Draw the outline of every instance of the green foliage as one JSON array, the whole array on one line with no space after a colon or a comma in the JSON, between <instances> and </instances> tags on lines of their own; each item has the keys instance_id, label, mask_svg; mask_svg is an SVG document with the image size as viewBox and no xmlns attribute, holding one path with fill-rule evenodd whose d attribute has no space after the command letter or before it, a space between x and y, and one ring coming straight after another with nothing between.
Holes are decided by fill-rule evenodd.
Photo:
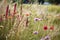
<instances>
[{"instance_id":1,"label":"green foliage","mask_svg":"<svg viewBox=\"0 0 60 40\"><path fill-rule=\"evenodd\" d=\"M45 2L48 2L48 0L45 0Z\"/></svg>"},{"instance_id":2,"label":"green foliage","mask_svg":"<svg viewBox=\"0 0 60 40\"><path fill-rule=\"evenodd\" d=\"M60 0L47 0L51 3L56 4L60 4Z\"/></svg>"}]
</instances>

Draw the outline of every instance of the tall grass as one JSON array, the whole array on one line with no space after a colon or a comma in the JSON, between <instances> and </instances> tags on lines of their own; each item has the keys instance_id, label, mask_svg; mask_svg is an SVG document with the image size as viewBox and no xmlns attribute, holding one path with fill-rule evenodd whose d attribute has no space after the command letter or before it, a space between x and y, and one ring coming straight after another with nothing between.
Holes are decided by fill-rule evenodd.
<instances>
[{"instance_id":1,"label":"tall grass","mask_svg":"<svg viewBox=\"0 0 60 40\"><path fill-rule=\"evenodd\" d=\"M9 10L8 10L9 12L8 13L7 19L5 17L6 16L5 13L0 15L1 17L0 17L0 40L41 40L42 38L44 38L44 40L47 40L47 39L45 39L46 36L50 36L48 37L49 39L48 40L60 40L59 36L60 37L60 34L59 33L60 33L60 17L58 13L60 13L60 12L58 12L60 9L59 9L59 6L53 6L52 4L51 6L48 6L48 9L47 9L47 6L44 6L44 5L34 5L34 4L31 4L31 5L30 4L24 4L22 5L23 8L22 8L22 15L20 15L21 10L20 10L20 5L19 6L16 6L16 9L15 9L16 11L14 11L14 4L9 4ZM12 14L15 12L15 14L13 15ZM26 23L27 23L27 26L26 26ZM36 18L38 19L36 20ZM27 19L29 20L27 21ZM56 11L57 11L57 14ZM50 11L50 12L49 12ZM52 28L51 28L52 27ZM50 38L49 37L50 37Z\"/></svg>"}]
</instances>

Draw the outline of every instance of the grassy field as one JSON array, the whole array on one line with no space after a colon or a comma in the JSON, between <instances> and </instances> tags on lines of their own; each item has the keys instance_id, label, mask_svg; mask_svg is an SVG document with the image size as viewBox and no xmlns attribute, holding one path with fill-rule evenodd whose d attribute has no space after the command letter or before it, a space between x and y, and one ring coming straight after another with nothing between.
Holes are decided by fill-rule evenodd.
<instances>
[{"instance_id":1,"label":"grassy field","mask_svg":"<svg viewBox=\"0 0 60 40\"><path fill-rule=\"evenodd\" d=\"M13 13L14 7L13 9L14 5L15 4L9 4L9 8L10 12L8 14L7 18L5 18L5 13L1 14L0 12L0 40L60 40L60 6L54 5L44 5L30 4L23 4L22 7L22 15L20 14L21 10L20 9L20 5L17 5L16 9L17 7L16 12L16 13L13 17Z\"/></svg>"}]
</instances>

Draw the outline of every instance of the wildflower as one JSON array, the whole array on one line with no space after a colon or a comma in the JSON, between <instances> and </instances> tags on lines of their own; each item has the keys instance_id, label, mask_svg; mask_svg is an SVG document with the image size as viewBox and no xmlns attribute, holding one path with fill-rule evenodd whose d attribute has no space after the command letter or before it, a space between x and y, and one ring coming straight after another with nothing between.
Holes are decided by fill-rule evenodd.
<instances>
[{"instance_id":1,"label":"wildflower","mask_svg":"<svg viewBox=\"0 0 60 40\"><path fill-rule=\"evenodd\" d=\"M44 30L47 30L49 28L46 26L44 26Z\"/></svg>"},{"instance_id":2,"label":"wildflower","mask_svg":"<svg viewBox=\"0 0 60 40\"><path fill-rule=\"evenodd\" d=\"M50 30L54 30L54 26L52 26L51 25Z\"/></svg>"},{"instance_id":3,"label":"wildflower","mask_svg":"<svg viewBox=\"0 0 60 40\"><path fill-rule=\"evenodd\" d=\"M44 39L46 40L50 40L50 36L48 35L47 37L46 35Z\"/></svg>"},{"instance_id":4,"label":"wildflower","mask_svg":"<svg viewBox=\"0 0 60 40\"><path fill-rule=\"evenodd\" d=\"M33 34L38 34L38 31L34 31Z\"/></svg>"},{"instance_id":5,"label":"wildflower","mask_svg":"<svg viewBox=\"0 0 60 40\"><path fill-rule=\"evenodd\" d=\"M38 18L34 18L34 21L38 21L40 19Z\"/></svg>"},{"instance_id":6,"label":"wildflower","mask_svg":"<svg viewBox=\"0 0 60 40\"><path fill-rule=\"evenodd\" d=\"M6 17L7 19L9 9L9 5L7 5L6 12L5 18Z\"/></svg>"},{"instance_id":7,"label":"wildflower","mask_svg":"<svg viewBox=\"0 0 60 40\"><path fill-rule=\"evenodd\" d=\"M27 13L24 15L28 16L31 14Z\"/></svg>"},{"instance_id":8,"label":"wildflower","mask_svg":"<svg viewBox=\"0 0 60 40\"><path fill-rule=\"evenodd\" d=\"M42 21L42 19L40 18L34 18L34 21Z\"/></svg>"},{"instance_id":9,"label":"wildflower","mask_svg":"<svg viewBox=\"0 0 60 40\"><path fill-rule=\"evenodd\" d=\"M45 36L46 37L39 39L42 40L50 40L50 36L49 35Z\"/></svg>"}]
</instances>

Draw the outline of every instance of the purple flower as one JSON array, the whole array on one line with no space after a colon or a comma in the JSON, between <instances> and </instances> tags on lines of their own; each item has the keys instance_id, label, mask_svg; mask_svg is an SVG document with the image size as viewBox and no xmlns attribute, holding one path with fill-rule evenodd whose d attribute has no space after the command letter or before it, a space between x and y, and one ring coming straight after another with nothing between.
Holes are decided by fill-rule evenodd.
<instances>
[{"instance_id":1,"label":"purple flower","mask_svg":"<svg viewBox=\"0 0 60 40\"><path fill-rule=\"evenodd\" d=\"M33 34L38 34L38 31L34 31Z\"/></svg>"},{"instance_id":2,"label":"purple flower","mask_svg":"<svg viewBox=\"0 0 60 40\"><path fill-rule=\"evenodd\" d=\"M42 40L50 40L50 36L44 36L46 37L39 39Z\"/></svg>"},{"instance_id":3,"label":"purple flower","mask_svg":"<svg viewBox=\"0 0 60 40\"><path fill-rule=\"evenodd\" d=\"M38 21L40 19L38 18L34 18L34 21Z\"/></svg>"},{"instance_id":4,"label":"purple flower","mask_svg":"<svg viewBox=\"0 0 60 40\"><path fill-rule=\"evenodd\" d=\"M45 36L45 40L50 40L50 36L48 35L49 36Z\"/></svg>"},{"instance_id":5,"label":"purple flower","mask_svg":"<svg viewBox=\"0 0 60 40\"><path fill-rule=\"evenodd\" d=\"M42 21L42 18L34 18L34 21Z\"/></svg>"}]
</instances>

